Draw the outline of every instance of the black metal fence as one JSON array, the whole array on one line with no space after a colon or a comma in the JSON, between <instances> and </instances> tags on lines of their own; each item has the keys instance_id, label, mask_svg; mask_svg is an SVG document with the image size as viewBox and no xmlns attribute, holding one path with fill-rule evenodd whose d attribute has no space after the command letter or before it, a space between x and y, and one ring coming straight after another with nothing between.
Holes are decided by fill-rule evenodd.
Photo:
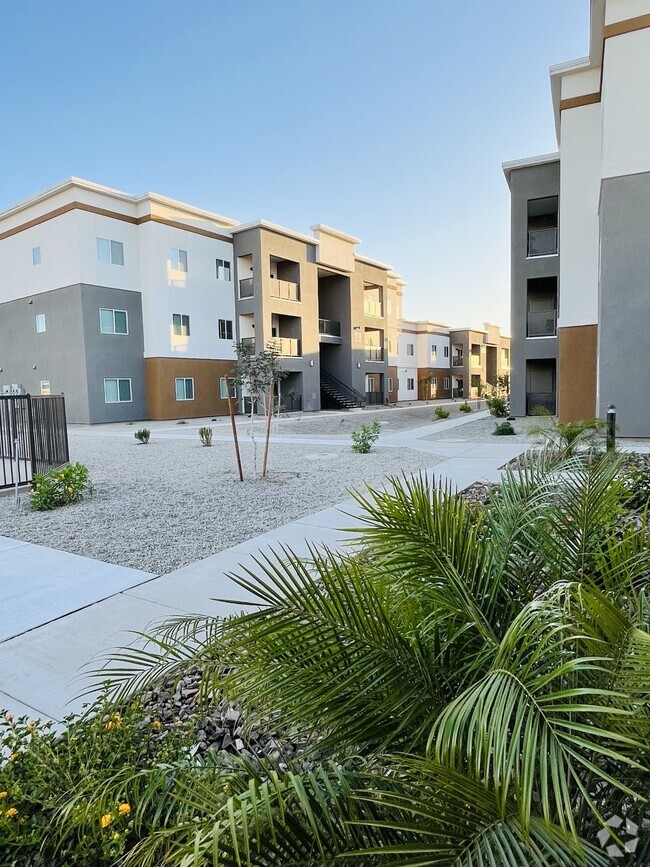
<instances>
[{"instance_id":1,"label":"black metal fence","mask_svg":"<svg viewBox=\"0 0 650 867\"><path fill-rule=\"evenodd\" d=\"M0 489L29 483L35 473L45 473L68 463L69 455L64 396L0 395Z\"/></svg>"}]
</instances>

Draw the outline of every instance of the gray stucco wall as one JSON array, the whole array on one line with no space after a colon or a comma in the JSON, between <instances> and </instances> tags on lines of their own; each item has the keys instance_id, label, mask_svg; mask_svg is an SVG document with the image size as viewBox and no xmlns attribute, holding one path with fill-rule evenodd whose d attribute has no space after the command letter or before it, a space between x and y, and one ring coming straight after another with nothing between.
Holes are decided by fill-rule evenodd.
<instances>
[{"instance_id":1,"label":"gray stucco wall","mask_svg":"<svg viewBox=\"0 0 650 867\"><path fill-rule=\"evenodd\" d=\"M66 400L66 414L69 422L83 424L123 420L138 420L146 417L141 296L136 292L78 284L0 304L0 384L20 384L31 394L41 394L41 381L49 381L52 394L64 393ZM100 333L99 307L127 310L129 323L129 335L106 335ZM108 404L104 402L104 377L124 377L132 379L133 403ZM36 332L37 314L45 314L46 332Z\"/></svg>"},{"instance_id":2,"label":"gray stucco wall","mask_svg":"<svg viewBox=\"0 0 650 867\"><path fill-rule=\"evenodd\" d=\"M511 342L510 346L511 380L511 410L514 416L526 415L526 360L531 359L558 359L557 337L527 338L527 280L541 277L558 277L558 304L560 295L559 278L560 255L547 257L527 258L528 200L560 195L560 168L559 161L515 169L510 173L511 205Z\"/></svg>"},{"instance_id":3,"label":"gray stucco wall","mask_svg":"<svg viewBox=\"0 0 650 867\"><path fill-rule=\"evenodd\" d=\"M604 419L607 403L614 403L617 408L617 420L620 435L650 437L650 389L648 385L648 361L650 357L650 173L602 180L600 212L601 259L600 270L598 353L598 415Z\"/></svg>"}]
</instances>

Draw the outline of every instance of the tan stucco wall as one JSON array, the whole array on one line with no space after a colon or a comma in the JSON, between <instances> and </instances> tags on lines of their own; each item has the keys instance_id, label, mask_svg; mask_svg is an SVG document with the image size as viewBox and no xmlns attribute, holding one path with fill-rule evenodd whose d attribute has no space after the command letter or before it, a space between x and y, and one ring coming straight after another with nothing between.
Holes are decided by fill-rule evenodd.
<instances>
[{"instance_id":1,"label":"tan stucco wall","mask_svg":"<svg viewBox=\"0 0 650 867\"><path fill-rule=\"evenodd\" d=\"M228 415L228 401L220 398L220 378L232 374L234 362L225 360L159 358L145 358L145 375L147 390L148 418L153 420ZM177 401L175 394L175 381L177 377L194 378L194 400Z\"/></svg>"},{"instance_id":2,"label":"tan stucco wall","mask_svg":"<svg viewBox=\"0 0 650 867\"><path fill-rule=\"evenodd\" d=\"M596 414L597 354L597 325L592 325L558 328L559 354L558 400L558 414L560 422L564 422L594 418Z\"/></svg>"}]
</instances>

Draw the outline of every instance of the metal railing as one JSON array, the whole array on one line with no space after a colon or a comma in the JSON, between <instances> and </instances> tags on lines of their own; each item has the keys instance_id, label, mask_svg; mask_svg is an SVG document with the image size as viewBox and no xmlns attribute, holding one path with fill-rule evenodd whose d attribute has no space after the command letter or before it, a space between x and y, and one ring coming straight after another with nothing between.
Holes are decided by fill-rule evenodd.
<instances>
[{"instance_id":1,"label":"metal railing","mask_svg":"<svg viewBox=\"0 0 650 867\"><path fill-rule=\"evenodd\" d=\"M550 255L554 255L558 253L557 232L557 228L553 227L546 227L548 228L532 229L528 230L528 247L527 256L532 257Z\"/></svg>"},{"instance_id":2,"label":"metal railing","mask_svg":"<svg viewBox=\"0 0 650 867\"><path fill-rule=\"evenodd\" d=\"M365 399L366 405L383 405L385 401L383 392L378 391L365 392Z\"/></svg>"},{"instance_id":3,"label":"metal railing","mask_svg":"<svg viewBox=\"0 0 650 867\"><path fill-rule=\"evenodd\" d=\"M274 346L280 356L289 357L301 357L301 342L299 339L282 337L277 337L270 340L270 345Z\"/></svg>"},{"instance_id":4,"label":"metal railing","mask_svg":"<svg viewBox=\"0 0 650 867\"><path fill-rule=\"evenodd\" d=\"M554 415L556 412L556 397L554 393L545 392L547 393L526 393L526 412L528 416L535 406L539 406L543 407L550 411Z\"/></svg>"},{"instance_id":5,"label":"metal railing","mask_svg":"<svg viewBox=\"0 0 650 867\"><path fill-rule=\"evenodd\" d=\"M341 325L340 321L337 321L325 319L318 319L319 327L319 334L322 335L337 337L341 337Z\"/></svg>"},{"instance_id":6,"label":"metal railing","mask_svg":"<svg viewBox=\"0 0 650 867\"><path fill-rule=\"evenodd\" d=\"M300 301L300 289L299 284L284 280L274 279L271 283L271 297L285 300L296 301Z\"/></svg>"},{"instance_id":7,"label":"metal railing","mask_svg":"<svg viewBox=\"0 0 650 867\"><path fill-rule=\"evenodd\" d=\"M365 361L384 361L384 349L380 347L366 346L365 349Z\"/></svg>"},{"instance_id":8,"label":"metal railing","mask_svg":"<svg viewBox=\"0 0 650 867\"><path fill-rule=\"evenodd\" d=\"M452 397L455 398L460 398L464 397L464 393L463 388L453 388L452 391Z\"/></svg>"},{"instance_id":9,"label":"metal railing","mask_svg":"<svg viewBox=\"0 0 650 867\"><path fill-rule=\"evenodd\" d=\"M280 410L286 412L302 411L302 395L299 394L294 396L290 396L282 394L280 398Z\"/></svg>"},{"instance_id":10,"label":"metal railing","mask_svg":"<svg viewBox=\"0 0 650 867\"><path fill-rule=\"evenodd\" d=\"M45 473L68 463L69 456L64 396L0 395L0 489L29 483L35 473Z\"/></svg>"},{"instance_id":11,"label":"metal railing","mask_svg":"<svg viewBox=\"0 0 650 867\"><path fill-rule=\"evenodd\" d=\"M557 332L557 310L550 310L548 311L529 311L527 315L527 337L548 336L556 336Z\"/></svg>"},{"instance_id":12,"label":"metal railing","mask_svg":"<svg viewBox=\"0 0 650 867\"><path fill-rule=\"evenodd\" d=\"M376 301L366 300L364 303L364 313L369 316L377 317L378 318L383 318L383 306L381 302Z\"/></svg>"},{"instance_id":13,"label":"metal railing","mask_svg":"<svg viewBox=\"0 0 650 867\"><path fill-rule=\"evenodd\" d=\"M242 299L253 297L254 291L253 278L247 278L239 281L239 298Z\"/></svg>"},{"instance_id":14,"label":"metal railing","mask_svg":"<svg viewBox=\"0 0 650 867\"><path fill-rule=\"evenodd\" d=\"M361 407L365 405L365 395L360 393L350 386L335 377L321 366L320 371L320 383L323 390L330 393L336 393L354 405Z\"/></svg>"},{"instance_id":15,"label":"metal railing","mask_svg":"<svg viewBox=\"0 0 650 867\"><path fill-rule=\"evenodd\" d=\"M250 347L254 353L255 349L255 337L245 337L240 340L242 345L246 347Z\"/></svg>"},{"instance_id":16,"label":"metal railing","mask_svg":"<svg viewBox=\"0 0 650 867\"><path fill-rule=\"evenodd\" d=\"M464 359L463 356L453 356L452 359L452 366L456 367L461 366L463 366Z\"/></svg>"}]
</instances>

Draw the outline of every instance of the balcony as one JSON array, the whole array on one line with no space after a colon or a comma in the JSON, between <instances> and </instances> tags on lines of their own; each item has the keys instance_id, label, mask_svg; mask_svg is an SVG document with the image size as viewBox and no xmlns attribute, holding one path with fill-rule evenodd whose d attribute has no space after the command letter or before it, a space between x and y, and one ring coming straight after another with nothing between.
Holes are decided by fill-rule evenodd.
<instances>
[{"instance_id":1,"label":"balcony","mask_svg":"<svg viewBox=\"0 0 650 867\"><path fill-rule=\"evenodd\" d=\"M528 392L526 395L526 411L527 415L530 415L533 409L540 406L545 408L555 416L556 410L556 398L555 394L551 392L539 393L532 393Z\"/></svg>"},{"instance_id":2,"label":"balcony","mask_svg":"<svg viewBox=\"0 0 650 867\"><path fill-rule=\"evenodd\" d=\"M529 258L541 256L555 255L558 251L557 234L557 228L553 227L546 227L548 228L532 229L528 231L528 250L527 255Z\"/></svg>"},{"instance_id":3,"label":"balcony","mask_svg":"<svg viewBox=\"0 0 650 867\"><path fill-rule=\"evenodd\" d=\"M369 346L365 346L365 361L384 361L384 349L381 347Z\"/></svg>"},{"instance_id":4,"label":"balcony","mask_svg":"<svg viewBox=\"0 0 650 867\"><path fill-rule=\"evenodd\" d=\"M299 284L284 280L278 279L274 279L271 284L271 297L291 301L300 301L300 289Z\"/></svg>"},{"instance_id":5,"label":"balcony","mask_svg":"<svg viewBox=\"0 0 650 867\"><path fill-rule=\"evenodd\" d=\"M270 341L270 345L283 357L301 357L301 340L293 338L280 337L278 338L274 338Z\"/></svg>"},{"instance_id":6,"label":"balcony","mask_svg":"<svg viewBox=\"0 0 650 867\"><path fill-rule=\"evenodd\" d=\"M370 392L366 392L365 395L366 405L384 405L384 397L383 392L379 391L372 391Z\"/></svg>"},{"instance_id":7,"label":"balcony","mask_svg":"<svg viewBox=\"0 0 650 867\"><path fill-rule=\"evenodd\" d=\"M239 298L242 299L253 297L254 293L253 278L247 278L239 281Z\"/></svg>"},{"instance_id":8,"label":"balcony","mask_svg":"<svg viewBox=\"0 0 650 867\"><path fill-rule=\"evenodd\" d=\"M547 311L529 311L527 315L527 337L549 337L556 336L557 332L557 310L549 310Z\"/></svg>"},{"instance_id":9,"label":"balcony","mask_svg":"<svg viewBox=\"0 0 650 867\"><path fill-rule=\"evenodd\" d=\"M452 357L452 366L455 367L462 367L463 365L464 360L463 356L458 356L458 355Z\"/></svg>"},{"instance_id":10,"label":"balcony","mask_svg":"<svg viewBox=\"0 0 650 867\"><path fill-rule=\"evenodd\" d=\"M452 397L455 398L463 398L464 396L464 392L463 388L457 388L457 387L452 389Z\"/></svg>"},{"instance_id":11,"label":"balcony","mask_svg":"<svg viewBox=\"0 0 650 867\"><path fill-rule=\"evenodd\" d=\"M250 347L253 352L255 351L255 337L243 337L240 342L245 347Z\"/></svg>"},{"instance_id":12,"label":"balcony","mask_svg":"<svg viewBox=\"0 0 650 867\"><path fill-rule=\"evenodd\" d=\"M365 315L379 318L383 318L383 306L381 302L376 301L366 300L364 303L364 311Z\"/></svg>"},{"instance_id":13,"label":"balcony","mask_svg":"<svg viewBox=\"0 0 650 867\"><path fill-rule=\"evenodd\" d=\"M321 335L341 338L341 323L337 321L325 319L318 319L319 327L319 334Z\"/></svg>"}]
</instances>

